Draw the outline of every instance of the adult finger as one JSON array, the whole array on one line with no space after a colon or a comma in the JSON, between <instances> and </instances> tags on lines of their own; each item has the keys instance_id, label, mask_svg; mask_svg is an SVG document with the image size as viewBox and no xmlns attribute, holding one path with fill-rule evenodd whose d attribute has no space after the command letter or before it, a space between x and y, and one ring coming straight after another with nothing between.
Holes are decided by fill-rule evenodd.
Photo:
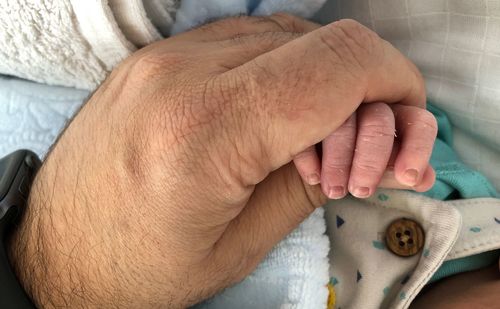
<instances>
[{"instance_id":1,"label":"adult finger","mask_svg":"<svg viewBox=\"0 0 500 309\"><path fill-rule=\"evenodd\" d=\"M341 127L331 134L322 142L323 148L321 174L321 184L323 192L331 199L339 199L344 197L347 193L347 189L356 140L357 125L356 122L356 114L352 114L348 119Z\"/></svg>"},{"instance_id":2,"label":"adult finger","mask_svg":"<svg viewBox=\"0 0 500 309\"><path fill-rule=\"evenodd\" d=\"M213 53L204 55L205 60L209 61L213 59L212 64L216 64L223 70L220 70L221 73L229 71L261 55L277 48L291 41L301 37L304 33L282 32L264 32L245 35L221 41L209 42L205 43Z\"/></svg>"},{"instance_id":3,"label":"adult finger","mask_svg":"<svg viewBox=\"0 0 500 309\"><path fill-rule=\"evenodd\" d=\"M259 262L272 247L295 228L317 208L326 203L326 198L322 193L319 186L309 186L304 184L293 164L290 163L273 172L262 182L257 185L250 200L240 214L229 225L217 243L214 252L215 258L220 264L235 263L233 267L228 268L234 271L239 271L239 280L243 279Z\"/></svg>"},{"instance_id":4,"label":"adult finger","mask_svg":"<svg viewBox=\"0 0 500 309\"><path fill-rule=\"evenodd\" d=\"M389 102L399 102L411 105L420 105L425 96L423 84L405 58L394 48L368 29L354 21L344 20L320 28L264 54L222 75L228 82L238 80L237 90L245 89L245 98L238 98L252 103L235 104L232 115L244 115L246 122L237 121L239 126L248 127L244 132L260 131L258 143L265 149L245 149L245 145L239 145L250 157L259 155L252 152L267 153L268 162L262 159L263 169L268 172L288 162L299 152L319 142L336 129L355 111L361 102L378 100ZM261 179L250 179L248 183L252 183Z\"/></svg>"},{"instance_id":5,"label":"adult finger","mask_svg":"<svg viewBox=\"0 0 500 309\"><path fill-rule=\"evenodd\" d=\"M233 17L220 20L201 26L190 31L172 37L173 39L178 40L204 42L224 40L247 35L253 35L258 33L273 32L280 32L303 33L309 32L320 27L318 24L284 13L279 13L269 16L256 17L244 16Z\"/></svg>"},{"instance_id":6,"label":"adult finger","mask_svg":"<svg viewBox=\"0 0 500 309\"><path fill-rule=\"evenodd\" d=\"M394 105L392 108L394 112L396 120L397 139L399 140L400 148L394 165L395 175L396 179L403 184L413 187L421 183L423 176L427 169L432 152L437 133L437 122L434 116L429 112L419 108L408 106Z\"/></svg>"},{"instance_id":7,"label":"adult finger","mask_svg":"<svg viewBox=\"0 0 500 309\"><path fill-rule=\"evenodd\" d=\"M387 104L379 103L374 103L361 106L357 111L358 119L358 132L356 142L356 149L354 156L350 173L349 184L349 191L354 196L360 198L365 198L370 196L376 189L386 169L391 154L394 141L394 134L395 130L394 117L392 110Z\"/></svg>"}]
</instances>

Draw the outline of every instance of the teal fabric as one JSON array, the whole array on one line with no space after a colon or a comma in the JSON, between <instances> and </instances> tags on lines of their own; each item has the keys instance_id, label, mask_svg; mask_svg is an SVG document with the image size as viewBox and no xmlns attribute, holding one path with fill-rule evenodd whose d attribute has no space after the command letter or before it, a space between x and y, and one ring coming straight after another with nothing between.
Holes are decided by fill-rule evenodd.
<instances>
[{"instance_id":1,"label":"teal fabric","mask_svg":"<svg viewBox=\"0 0 500 309\"><path fill-rule=\"evenodd\" d=\"M498 262L499 254L500 254L499 250L494 250L480 254L457 259L450 261L444 263L431 279L429 283L432 283L439 280L444 278L455 274L479 269L493 264Z\"/></svg>"},{"instance_id":2,"label":"teal fabric","mask_svg":"<svg viewBox=\"0 0 500 309\"><path fill-rule=\"evenodd\" d=\"M428 104L428 110L433 113L437 120L438 124L438 136L433 151L431 159L431 164L436 172L436 182L432 189L422 194L435 199L443 200L460 199L466 199L484 197L497 197L499 196L492 184L489 182L487 178L477 171L471 169L462 163L453 149L453 144L452 127L445 113L433 105ZM475 270L488 266L497 261L500 255L500 250L495 250L489 252L444 262L431 279L430 283L452 275L468 271Z\"/></svg>"},{"instance_id":3,"label":"teal fabric","mask_svg":"<svg viewBox=\"0 0 500 309\"><path fill-rule=\"evenodd\" d=\"M436 172L436 183L430 191L423 194L434 199L444 200L457 199L466 199L484 197L497 197L498 195L495 189L486 177L477 171L471 169L461 162L453 149L452 126L444 112L428 103L428 110L433 113L437 120L438 124L438 136L435 144L430 162Z\"/></svg>"}]
</instances>

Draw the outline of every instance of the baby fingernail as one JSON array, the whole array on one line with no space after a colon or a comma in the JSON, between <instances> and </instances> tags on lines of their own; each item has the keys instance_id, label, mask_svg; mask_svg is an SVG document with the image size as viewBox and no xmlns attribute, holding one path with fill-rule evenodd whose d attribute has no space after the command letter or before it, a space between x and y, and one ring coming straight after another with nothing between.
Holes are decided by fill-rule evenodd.
<instances>
[{"instance_id":1,"label":"baby fingernail","mask_svg":"<svg viewBox=\"0 0 500 309\"><path fill-rule=\"evenodd\" d=\"M320 178L319 174L315 173L310 175L309 175L306 180L309 185L316 185L320 183Z\"/></svg>"},{"instance_id":2,"label":"baby fingernail","mask_svg":"<svg viewBox=\"0 0 500 309\"><path fill-rule=\"evenodd\" d=\"M404 178L407 184L411 186L416 185L418 180L418 171L415 169L407 169L404 174Z\"/></svg>"},{"instance_id":3,"label":"baby fingernail","mask_svg":"<svg viewBox=\"0 0 500 309\"><path fill-rule=\"evenodd\" d=\"M328 197L331 199L338 199L342 198L346 195L345 188L342 186L332 186L334 187L330 187L328 191Z\"/></svg>"},{"instance_id":4,"label":"baby fingernail","mask_svg":"<svg viewBox=\"0 0 500 309\"><path fill-rule=\"evenodd\" d=\"M350 193L356 197L361 198L365 198L369 196L370 196L370 189L367 187L357 187Z\"/></svg>"}]
</instances>

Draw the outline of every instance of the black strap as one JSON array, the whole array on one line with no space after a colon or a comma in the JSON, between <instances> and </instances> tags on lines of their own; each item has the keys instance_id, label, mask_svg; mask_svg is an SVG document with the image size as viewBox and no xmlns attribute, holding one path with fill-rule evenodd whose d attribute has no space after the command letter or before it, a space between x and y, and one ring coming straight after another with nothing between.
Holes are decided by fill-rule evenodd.
<instances>
[{"instance_id":1,"label":"black strap","mask_svg":"<svg viewBox=\"0 0 500 309\"><path fill-rule=\"evenodd\" d=\"M10 265L5 248L2 244L0 250L0 308L5 309L31 309L35 308L27 294L25 292L23 288L19 283ZM1 239L4 239L2 234L0 235Z\"/></svg>"}]
</instances>

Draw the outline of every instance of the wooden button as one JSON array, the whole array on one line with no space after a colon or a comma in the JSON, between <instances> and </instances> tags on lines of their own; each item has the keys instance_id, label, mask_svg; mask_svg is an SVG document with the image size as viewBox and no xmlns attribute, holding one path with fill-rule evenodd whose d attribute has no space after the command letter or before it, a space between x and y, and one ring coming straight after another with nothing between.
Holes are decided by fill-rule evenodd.
<instances>
[{"instance_id":1,"label":"wooden button","mask_svg":"<svg viewBox=\"0 0 500 309\"><path fill-rule=\"evenodd\" d=\"M415 255L421 251L424 245L425 237L422 227L415 221L407 218L402 218L392 222L386 230L385 239L386 245L389 250L395 254L402 257L409 257Z\"/></svg>"}]
</instances>

